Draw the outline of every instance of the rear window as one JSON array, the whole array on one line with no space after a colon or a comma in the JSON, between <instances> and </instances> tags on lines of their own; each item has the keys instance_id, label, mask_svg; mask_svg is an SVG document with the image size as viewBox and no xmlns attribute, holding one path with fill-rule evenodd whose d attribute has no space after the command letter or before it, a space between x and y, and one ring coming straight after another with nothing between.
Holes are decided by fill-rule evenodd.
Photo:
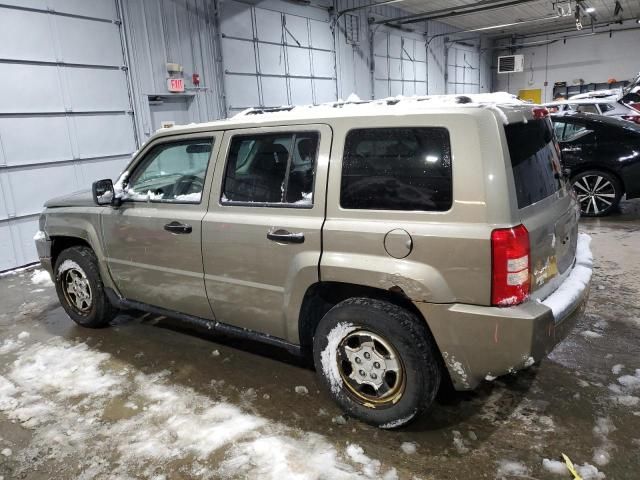
<instances>
[{"instance_id":1,"label":"rear window","mask_svg":"<svg viewBox=\"0 0 640 480\"><path fill-rule=\"evenodd\" d=\"M388 128L351 130L346 137L342 171L340 203L343 208L350 209L445 211L452 206L452 180L450 144L448 131L441 127L424 127L422 128Z\"/></svg>"},{"instance_id":2,"label":"rear window","mask_svg":"<svg viewBox=\"0 0 640 480\"><path fill-rule=\"evenodd\" d=\"M555 193L563 187L563 183L558 152L553 137L551 122L547 118L520 123L516 123L505 126L506 135L512 167L517 196L518 206L521 209L539 201Z\"/></svg>"}]
</instances>

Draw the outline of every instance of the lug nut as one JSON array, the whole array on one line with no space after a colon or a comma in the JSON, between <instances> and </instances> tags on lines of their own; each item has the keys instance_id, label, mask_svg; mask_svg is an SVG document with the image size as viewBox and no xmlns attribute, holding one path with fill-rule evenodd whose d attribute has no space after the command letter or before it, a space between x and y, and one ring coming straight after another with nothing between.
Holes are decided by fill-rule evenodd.
<instances>
[{"instance_id":1,"label":"lug nut","mask_svg":"<svg viewBox=\"0 0 640 480\"><path fill-rule=\"evenodd\" d=\"M369 352L365 352L364 355L365 359L368 359L366 360L370 359L371 356Z\"/></svg>"},{"instance_id":2,"label":"lug nut","mask_svg":"<svg viewBox=\"0 0 640 480\"><path fill-rule=\"evenodd\" d=\"M362 377L365 377L366 375L367 374L363 371L365 370L360 370L359 372Z\"/></svg>"},{"instance_id":3,"label":"lug nut","mask_svg":"<svg viewBox=\"0 0 640 480\"><path fill-rule=\"evenodd\" d=\"M376 378L377 380L377 375L375 373L371 373L370 376L371 378L375 380Z\"/></svg>"},{"instance_id":4,"label":"lug nut","mask_svg":"<svg viewBox=\"0 0 640 480\"><path fill-rule=\"evenodd\" d=\"M355 360L356 363L359 364L363 361L358 357L356 357Z\"/></svg>"},{"instance_id":5,"label":"lug nut","mask_svg":"<svg viewBox=\"0 0 640 480\"><path fill-rule=\"evenodd\" d=\"M378 362L374 362L374 368L379 369L380 367L380 363Z\"/></svg>"}]
</instances>

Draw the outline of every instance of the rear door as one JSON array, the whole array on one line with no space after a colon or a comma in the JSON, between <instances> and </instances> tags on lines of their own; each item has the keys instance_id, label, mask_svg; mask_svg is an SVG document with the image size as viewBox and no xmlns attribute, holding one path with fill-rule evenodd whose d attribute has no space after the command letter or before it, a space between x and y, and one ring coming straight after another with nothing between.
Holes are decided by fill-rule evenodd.
<instances>
[{"instance_id":1,"label":"rear door","mask_svg":"<svg viewBox=\"0 0 640 480\"><path fill-rule=\"evenodd\" d=\"M597 147L595 131L587 126L586 122L572 117L564 117L554 122L555 133L560 146L562 164L568 169L573 170L578 166L594 159Z\"/></svg>"},{"instance_id":2,"label":"rear door","mask_svg":"<svg viewBox=\"0 0 640 480\"><path fill-rule=\"evenodd\" d=\"M553 136L553 126L547 118L511 124L505 127L517 197L518 207L522 222L529 232L531 251L531 290L534 297L543 298L554 290L564 274L572 267L576 252L579 213L573 193L562 177L559 150Z\"/></svg>"},{"instance_id":3,"label":"rear door","mask_svg":"<svg viewBox=\"0 0 640 480\"><path fill-rule=\"evenodd\" d=\"M332 131L327 125L300 125L296 126L257 128L228 131L224 136L216 168L208 211L203 222L203 256L206 288L216 319L225 323L298 342L297 325L300 304L308 287L319 280L318 269L321 252L321 232L325 214L325 192Z\"/></svg>"}]
</instances>

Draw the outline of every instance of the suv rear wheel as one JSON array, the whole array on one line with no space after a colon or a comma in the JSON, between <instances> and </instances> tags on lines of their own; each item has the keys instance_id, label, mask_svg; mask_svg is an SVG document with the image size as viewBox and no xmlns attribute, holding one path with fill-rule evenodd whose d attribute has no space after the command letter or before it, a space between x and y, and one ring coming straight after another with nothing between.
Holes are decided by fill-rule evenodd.
<instances>
[{"instance_id":1,"label":"suv rear wheel","mask_svg":"<svg viewBox=\"0 0 640 480\"><path fill-rule=\"evenodd\" d=\"M344 301L332 308L320 321L314 337L314 358L315 366L322 383L337 403L350 415L372 425L388 429L400 427L409 423L427 409L432 403L440 386L441 372L435 345L425 324L409 311L388 302L365 298L353 298Z\"/></svg>"},{"instance_id":2,"label":"suv rear wheel","mask_svg":"<svg viewBox=\"0 0 640 480\"><path fill-rule=\"evenodd\" d=\"M571 182L576 193L580 204L581 212L583 216L594 217L606 216L614 210L618 204L622 195L622 187L618 179L614 176L606 172L594 170L582 172L572 178Z\"/></svg>"},{"instance_id":3,"label":"suv rear wheel","mask_svg":"<svg viewBox=\"0 0 640 480\"><path fill-rule=\"evenodd\" d=\"M82 246L76 246L63 250L58 256L54 269L55 284L58 297L67 314L78 324L84 327L97 328L107 326L115 316L116 310L107 298L99 272L97 259L94 253L90 248Z\"/></svg>"}]
</instances>

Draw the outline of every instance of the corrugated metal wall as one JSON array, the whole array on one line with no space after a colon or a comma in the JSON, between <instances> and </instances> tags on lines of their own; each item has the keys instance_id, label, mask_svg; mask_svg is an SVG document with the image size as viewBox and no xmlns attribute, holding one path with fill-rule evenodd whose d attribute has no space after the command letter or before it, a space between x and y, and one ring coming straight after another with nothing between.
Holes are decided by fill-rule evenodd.
<instances>
[{"instance_id":1,"label":"corrugated metal wall","mask_svg":"<svg viewBox=\"0 0 640 480\"><path fill-rule=\"evenodd\" d=\"M220 54L216 49L215 10L214 0L121 0L131 69L137 125L143 139L151 135L158 127L153 120L149 100L157 104L162 101L162 96L169 96L183 101L186 113L186 122L203 122L223 117L224 101L220 95L218 79L221 75ZM167 90L167 63L176 63L182 65L186 88L184 94L169 94ZM199 74L200 82L198 86L193 84L193 73Z\"/></svg>"},{"instance_id":2,"label":"corrugated metal wall","mask_svg":"<svg viewBox=\"0 0 640 480\"><path fill-rule=\"evenodd\" d=\"M71 1L67 0L3 0L0 9L0 151L0 271L35 261L36 257L32 238L37 229L37 220L43 204L49 198L85 188L95 179L116 176L135 148L135 139L116 3L110 0Z\"/></svg>"},{"instance_id":3,"label":"corrugated metal wall","mask_svg":"<svg viewBox=\"0 0 640 480\"><path fill-rule=\"evenodd\" d=\"M310 8L294 13L288 5L274 2L270 6L261 1L258 7L239 1L227 0L220 3L221 44L224 68L224 83L228 114L233 114L252 106L274 107L291 104L315 104L336 100L336 78L334 45L328 9Z\"/></svg>"},{"instance_id":4,"label":"corrugated metal wall","mask_svg":"<svg viewBox=\"0 0 640 480\"><path fill-rule=\"evenodd\" d=\"M360 33L360 42L354 46L346 41L348 22L346 15L340 18L336 35L336 46L338 77L338 96L345 99L350 93L355 92L363 99L372 98L372 84L377 85L374 97L385 96L381 81L372 81L370 68L371 54L369 43L370 32L374 30L374 53L377 45L380 50L376 53L381 57L389 57L382 50L381 38L385 35L414 40L414 48L419 48L418 42L434 37L428 44L426 78L427 94L446 94L446 75L447 71L444 33L456 33L456 28L437 22L421 22L408 25L414 32L409 32L381 27L369 26L368 19L371 15L376 18L392 18L407 14L400 9L388 5L358 10L350 14L357 16ZM479 87L477 78L474 86L470 85L466 87L467 93L471 93L490 90L491 72L491 55L482 55L478 52L478 63L482 80ZM336 0L335 5L336 11L371 4L370 0ZM414 85L417 95L421 93L422 72L421 66L412 61L415 77ZM403 92L397 88L391 88L393 82L389 82L389 95L395 95ZM384 72L380 70L380 65L374 64L378 69L377 73L379 80ZM412 94L409 89L404 94ZM390 58L388 64L394 63Z\"/></svg>"}]
</instances>

